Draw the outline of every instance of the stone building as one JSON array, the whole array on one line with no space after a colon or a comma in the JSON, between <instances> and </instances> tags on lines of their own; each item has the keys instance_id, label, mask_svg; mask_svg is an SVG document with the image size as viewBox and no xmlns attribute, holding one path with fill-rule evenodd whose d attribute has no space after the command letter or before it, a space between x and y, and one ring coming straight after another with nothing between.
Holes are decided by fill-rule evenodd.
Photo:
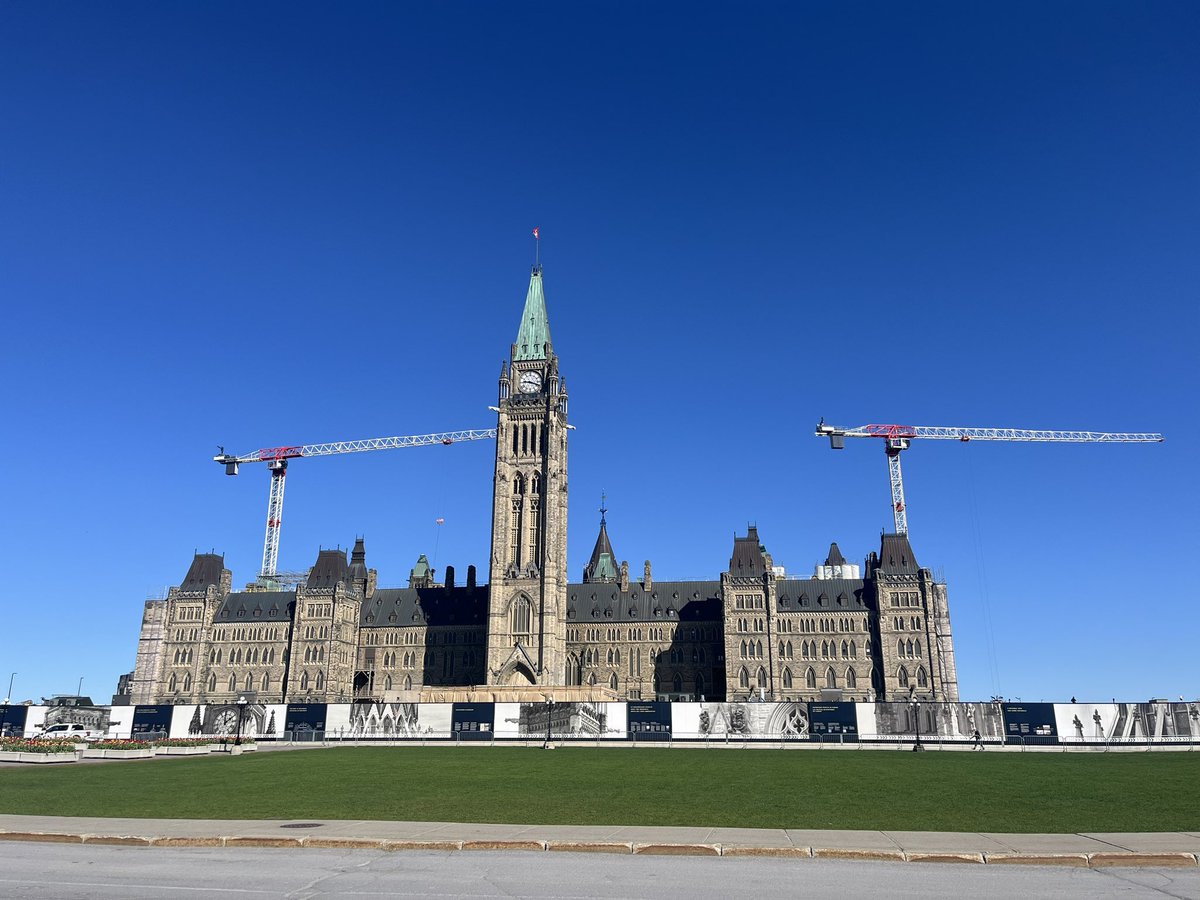
<instances>
[{"instance_id":1,"label":"stone building","mask_svg":"<svg viewBox=\"0 0 1200 900\"><path fill-rule=\"evenodd\" d=\"M918 564L906 535L885 534L861 566L847 562L835 542L811 577L798 578L775 566L755 527L734 540L728 566L712 581L657 581L647 560L640 579L631 578L628 561L617 562L603 509L594 549L578 583L567 581L568 393L552 343L540 267L534 267L515 344L500 373L488 584L478 584L474 565L460 585L451 566L439 582L422 555L402 588L380 588L360 537L351 551L321 550L304 583L285 591L254 583L232 591L232 574L216 554L196 554L182 582L163 599L147 600L130 691L132 703L221 703L253 690L260 703L488 699L671 699L864 700L909 697L957 701L958 689L945 585Z\"/></svg>"}]
</instances>

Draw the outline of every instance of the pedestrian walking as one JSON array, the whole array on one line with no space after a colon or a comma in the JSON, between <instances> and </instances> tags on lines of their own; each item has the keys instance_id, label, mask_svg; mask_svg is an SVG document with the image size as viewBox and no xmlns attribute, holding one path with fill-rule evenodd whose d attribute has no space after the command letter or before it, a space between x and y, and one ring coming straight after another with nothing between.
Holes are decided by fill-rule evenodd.
<instances>
[{"instance_id":1,"label":"pedestrian walking","mask_svg":"<svg viewBox=\"0 0 1200 900\"><path fill-rule=\"evenodd\" d=\"M984 748L982 744L981 736L979 730L975 729L972 734L973 744L973 750L977 750L982 751Z\"/></svg>"}]
</instances>

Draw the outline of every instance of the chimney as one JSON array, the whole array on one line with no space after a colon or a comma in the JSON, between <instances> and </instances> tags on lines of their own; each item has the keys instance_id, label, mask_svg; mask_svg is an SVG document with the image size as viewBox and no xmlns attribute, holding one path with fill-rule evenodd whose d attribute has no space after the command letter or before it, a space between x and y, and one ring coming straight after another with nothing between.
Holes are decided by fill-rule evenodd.
<instances>
[{"instance_id":1,"label":"chimney","mask_svg":"<svg viewBox=\"0 0 1200 900\"><path fill-rule=\"evenodd\" d=\"M644 563L644 579L643 586L645 591L650 592L652 589L652 585L651 562L647 559Z\"/></svg>"},{"instance_id":2,"label":"chimney","mask_svg":"<svg viewBox=\"0 0 1200 900\"><path fill-rule=\"evenodd\" d=\"M473 591L476 587L476 567L473 565L469 565L467 572L467 589Z\"/></svg>"},{"instance_id":3,"label":"chimney","mask_svg":"<svg viewBox=\"0 0 1200 900\"><path fill-rule=\"evenodd\" d=\"M628 592L629 588L629 565L627 561L622 561L620 568L619 581L619 588L621 592Z\"/></svg>"},{"instance_id":4,"label":"chimney","mask_svg":"<svg viewBox=\"0 0 1200 900\"><path fill-rule=\"evenodd\" d=\"M445 572L444 585L447 590L452 590L454 587L455 571L453 566L447 565Z\"/></svg>"}]
</instances>

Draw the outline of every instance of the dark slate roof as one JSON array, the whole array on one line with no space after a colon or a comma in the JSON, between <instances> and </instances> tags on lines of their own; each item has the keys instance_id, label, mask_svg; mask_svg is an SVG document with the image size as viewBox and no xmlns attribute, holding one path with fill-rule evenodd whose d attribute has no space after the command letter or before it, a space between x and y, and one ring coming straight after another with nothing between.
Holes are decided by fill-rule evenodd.
<instances>
[{"instance_id":1,"label":"dark slate roof","mask_svg":"<svg viewBox=\"0 0 1200 900\"><path fill-rule=\"evenodd\" d=\"M845 565L846 561L841 552L836 542L831 543L829 554L825 561L824 565L829 566L838 566Z\"/></svg>"},{"instance_id":2,"label":"dark slate roof","mask_svg":"<svg viewBox=\"0 0 1200 900\"><path fill-rule=\"evenodd\" d=\"M766 565L756 526L749 526L747 537L735 537L733 554L731 558L729 572L734 575L743 576L762 576L766 571Z\"/></svg>"},{"instance_id":3,"label":"dark slate roof","mask_svg":"<svg viewBox=\"0 0 1200 900\"><path fill-rule=\"evenodd\" d=\"M233 592L227 595L217 611L215 624L269 622L281 622L290 621L296 594L290 591L256 591L254 592Z\"/></svg>"},{"instance_id":4,"label":"dark slate roof","mask_svg":"<svg viewBox=\"0 0 1200 900\"><path fill-rule=\"evenodd\" d=\"M599 534L590 560L584 572L584 582L615 580L618 574L615 554L612 548L607 532L605 520L602 516Z\"/></svg>"},{"instance_id":5,"label":"dark slate roof","mask_svg":"<svg viewBox=\"0 0 1200 900\"><path fill-rule=\"evenodd\" d=\"M870 595L864 579L815 579L780 579L776 581L776 600L778 608L781 612L865 611L869 608Z\"/></svg>"},{"instance_id":6,"label":"dark slate roof","mask_svg":"<svg viewBox=\"0 0 1200 900\"><path fill-rule=\"evenodd\" d=\"M886 574L915 574L919 571L919 567L906 534L883 534L881 540L881 548L879 556L880 571Z\"/></svg>"},{"instance_id":7,"label":"dark slate roof","mask_svg":"<svg viewBox=\"0 0 1200 900\"><path fill-rule=\"evenodd\" d=\"M722 616L719 597L720 581L653 582L648 593L640 583L631 583L628 591L622 592L618 584L584 583L568 585L567 617L570 622L578 625L601 624L611 622L656 624L665 621L719 621Z\"/></svg>"},{"instance_id":8,"label":"dark slate roof","mask_svg":"<svg viewBox=\"0 0 1200 900\"><path fill-rule=\"evenodd\" d=\"M371 598L362 604L360 622L363 627L394 627L420 625L437 626L462 626L473 625L484 626L486 622L489 591L486 585L472 589L466 587L392 588L377 589Z\"/></svg>"},{"instance_id":9,"label":"dark slate roof","mask_svg":"<svg viewBox=\"0 0 1200 900\"><path fill-rule=\"evenodd\" d=\"M348 567L345 550L320 550L316 563L309 573L307 587L311 589L331 589L340 581L348 581Z\"/></svg>"},{"instance_id":10,"label":"dark slate roof","mask_svg":"<svg viewBox=\"0 0 1200 900\"><path fill-rule=\"evenodd\" d=\"M357 538L351 554L351 560L350 565L347 571L347 577L353 581L365 581L367 578L367 568L365 562L365 548L363 538Z\"/></svg>"},{"instance_id":11,"label":"dark slate roof","mask_svg":"<svg viewBox=\"0 0 1200 900\"><path fill-rule=\"evenodd\" d=\"M196 553L183 582L179 586L181 591L204 591L209 585L219 585L224 565L223 556L211 553L207 554Z\"/></svg>"}]
</instances>

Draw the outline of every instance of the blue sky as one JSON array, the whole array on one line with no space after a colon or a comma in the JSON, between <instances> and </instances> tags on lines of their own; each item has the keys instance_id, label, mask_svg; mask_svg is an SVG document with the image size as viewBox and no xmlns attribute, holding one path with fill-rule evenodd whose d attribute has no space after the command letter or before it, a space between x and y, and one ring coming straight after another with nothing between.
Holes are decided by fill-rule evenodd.
<instances>
[{"instance_id":1,"label":"blue sky","mask_svg":"<svg viewBox=\"0 0 1200 900\"><path fill-rule=\"evenodd\" d=\"M531 227L540 225L550 326L572 397L570 571L578 579L595 537L602 490L616 554L662 578L715 577L728 563L734 533L754 521L776 561L801 574L824 557L831 539L860 560L891 525L883 450L862 440L836 455L811 433L816 421L1166 432L1161 446L920 443L905 456L911 536L919 561L947 578L964 697L1139 699L1200 693L1193 653L1200 622L1186 577L1196 559L1196 387L1200 9L1193 4L483 4L0 3L0 293L5 309L2 410L8 446L0 534L4 571L0 679L15 671L17 700L76 690L106 698L133 663L143 600L182 579L195 549L223 552L239 586L258 572L268 477L257 467L227 479L210 459L219 443L238 453L265 446L490 426L500 364L515 337L532 255ZM383 585L402 585L418 553L486 570L492 453L485 443L296 462L289 478L280 568L297 569L361 534Z\"/></svg>"}]
</instances>

